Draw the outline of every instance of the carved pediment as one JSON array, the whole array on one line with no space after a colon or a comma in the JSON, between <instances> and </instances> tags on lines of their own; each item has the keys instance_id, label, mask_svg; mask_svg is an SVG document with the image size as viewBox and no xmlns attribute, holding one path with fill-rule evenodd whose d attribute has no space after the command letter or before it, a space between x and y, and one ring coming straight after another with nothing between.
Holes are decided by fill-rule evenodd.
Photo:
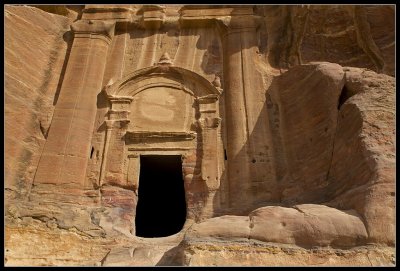
<instances>
[{"instance_id":1,"label":"carved pediment","mask_svg":"<svg viewBox=\"0 0 400 271\"><path fill-rule=\"evenodd\" d=\"M204 77L192 71L179 67L158 63L157 65L135 71L130 73L120 80L105 87L104 90L109 97L118 96L128 96L132 97L145 89L153 87L166 87L180 89L196 97L198 97L213 94L219 96L221 93L221 89L215 86Z\"/></svg>"},{"instance_id":2,"label":"carved pediment","mask_svg":"<svg viewBox=\"0 0 400 271\"><path fill-rule=\"evenodd\" d=\"M173 66L168 54L164 54L156 65L133 72L116 82L110 81L108 85L104 89L111 104L110 114L112 114L112 118L126 118L130 120L129 129L136 131L152 131L154 137L156 131L162 131L171 133L177 131L186 131L190 130L190 126L195 122L196 114L216 112L216 103L221 93L221 89L213 83L196 73L180 67ZM129 111L129 117L125 113Z\"/></svg>"}]
</instances>

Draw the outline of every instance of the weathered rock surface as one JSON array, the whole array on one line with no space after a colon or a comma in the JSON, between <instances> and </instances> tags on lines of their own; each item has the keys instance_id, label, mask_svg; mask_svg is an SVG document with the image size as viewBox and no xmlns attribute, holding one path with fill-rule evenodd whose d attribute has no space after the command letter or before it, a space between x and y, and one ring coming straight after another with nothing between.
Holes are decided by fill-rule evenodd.
<instances>
[{"instance_id":1,"label":"weathered rock surface","mask_svg":"<svg viewBox=\"0 0 400 271\"><path fill-rule=\"evenodd\" d=\"M178 258L180 260L171 263L170 265L201 266L238 266L236 267L246 266L329 266L395 266L395 256L393 248L383 247L359 247L347 250L333 249L320 249L316 248L311 250L282 246L271 245L254 242L242 243L244 242L202 242L187 245Z\"/></svg>"},{"instance_id":2,"label":"weathered rock surface","mask_svg":"<svg viewBox=\"0 0 400 271\"><path fill-rule=\"evenodd\" d=\"M82 15L82 10L86 7L83 5L31 5L34 7L53 14L56 14L68 17L72 20L78 20Z\"/></svg>"},{"instance_id":3,"label":"weathered rock surface","mask_svg":"<svg viewBox=\"0 0 400 271\"><path fill-rule=\"evenodd\" d=\"M264 9L259 8L259 13L265 17L266 23L266 32L268 32L268 57L270 64L276 67L286 68L295 65L315 61L324 61L337 63L344 66L362 67L394 76L395 69L393 58L395 53L394 32L394 6L388 5L345 6L341 5L303 5L299 6L265 6Z\"/></svg>"},{"instance_id":4,"label":"weathered rock surface","mask_svg":"<svg viewBox=\"0 0 400 271\"><path fill-rule=\"evenodd\" d=\"M276 77L267 93L270 97L270 109L273 132L275 138L277 157L277 180L280 185L282 202L311 202L320 200L325 196L321 191L326 185L327 177L332 159L333 145L337 124L339 99L344 85L344 71L340 65L329 63L316 63L296 66L292 68L281 76Z\"/></svg>"},{"instance_id":5,"label":"weathered rock surface","mask_svg":"<svg viewBox=\"0 0 400 271\"><path fill-rule=\"evenodd\" d=\"M316 246L321 247L329 246L334 247L352 247L365 244L367 237L367 232L361 219L355 211L342 211L322 205L306 204L301 205L297 205L292 208L273 206L262 207L251 212L248 217L244 216L223 216L210 219L195 225L186 232L185 239L188 242L199 240L219 239L227 241L237 239L249 239L280 244L291 244L303 247L312 247Z\"/></svg>"},{"instance_id":6,"label":"weathered rock surface","mask_svg":"<svg viewBox=\"0 0 400 271\"><path fill-rule=\"evenodd\" d=\"M355 209L366 223L367 230L372 242L391 244L394 240L394 186L395 167L394 126L394 78L364 69L350 68L343 68L344 73L337 70L329 76L334 79L338 75L340 84L336 86L336 94L326 95L324 90L335 84L324 82L324 86L315 88L311 94L304 91L298 94L294 91L301 91L301 85L292 86L290 82L299 82L294 78L302 78L307 90L313 86L313 63L292 68L282 76L277 78L276 84L272 84L270 92L271 98L270 109L271 115L276 115L276 144L283 154L277 156L280 162L277 167L278 177L282 177L282 202L322 202L340 209ZM326 66L331 71L342 69L332 64L318 64L316 70ZM324 109L318 113L319 106L325 101ZM293 177L280 176L280 172ZM323 81L324 75L316 78ZM303 181L294 177L304 177ZM296 93L295 98L289 94ZM306 184L298 186L298 182ZM308 129L295 128L300 126ZM301 71L306 72L301 76Z\"/></svg>"},{"instance_id":7,"label":"weathered rock surface","mask_svg":"<svg viewBox=\"0 0 400 271\"><path fill-rule=\"evenodd\" d=\"M51 14L33 7L6 6L5 13L5 125L6 132L5 137L5 188L20 194L26 193L32 181L51 121L63 66L66 59L67 46L70 39L68 31L70 22L68 18L59 15Z\"/></svg>"},{"instance_id":8,"label":"weathered rock surface","mask_svg":"<svg viewBox=\"0 0 400 271\"><path fill-rule=\"evenodd\" d=\"M100 266L103 258L108 253L114 242L112 240L108 240L97 238L93 238L80 234L79 230L72 228L68 231L52 227L50 224L46 224L31 218L23 218L18 221L6 220L5 237L6 246L5 253L5 265L10 266Z\"/></svg>"},{"instance_id":9,"label":"weathered rock surface","mask_svg":"<svg viewBox=\"0 0 400 271\"><path fill-rule=\"evenodd\" d=\"M167 265L202 266L347 266L393 266L395 262L395 120L394 11L393 6L191 6L127 5L43 6L8 6L5 11L5 220L5 265L24 266L163 266ZM136 236L136 207L142 196L139 192L142 155L181 155L186 221L181 231L168 237L144 238ZM161 190L168 197L154 201L167 206L169 193Z\"/></svg>"},{"instance_id":10,"label":"weathered rock surface","mask_svg":"<svg viewBox=\"0 0 400 271\"><path fill-rule=\"evenodd\" d=\"M235 216L227 215L209 219L205 221L195 225L189 230L185 236L186 239L203 239L212 238L219 239L240 238L247 239L250 235L250 221L249 217L245 216Z\"/></svg>"},{"instance_id":11,"label":"weathered rock surface","mask_svg":"<svg viewBox=\"0 0 400 271\"><path fill-rule=\"evenodd\" d=\"M352 247L363 244L368 236L364 225L357 213L351 210L347 211L342 211L321 205L304 204L302 205L297 205L292 209L281 207L263 207L252 212L249 216L253 225L250 238L268 242L294 244L311 247L316 246L322 247L326 246L337 247Z\"/></svg>"},{"instance_id":12,"label":"weathered rock surface","mask_svg":"<svg viewBox=\"0 0 400 271\"><path fill-rule=\"evenodd\" d=\"M351 68L344 68L346 75L345 89L342 94L331 167L329 172L327 194L332 200L331 205L340 208L348 208L355 209L363 218L366 224L370 242L394 244L395 228L395 105L395 81L393 77L382 75L366 70Z\"/></svg>"}]
</instances>

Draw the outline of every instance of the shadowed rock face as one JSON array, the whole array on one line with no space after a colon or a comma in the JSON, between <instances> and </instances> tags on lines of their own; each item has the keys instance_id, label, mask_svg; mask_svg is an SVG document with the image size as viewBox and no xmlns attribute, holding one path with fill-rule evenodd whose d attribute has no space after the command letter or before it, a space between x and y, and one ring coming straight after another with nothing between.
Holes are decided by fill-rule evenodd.
<instances>
[{"instance_id":1,"label":"shadowed rock face","mask_svg":"<svg viewBox=\"0 0 400 271\"><path fill-rule=\"evenodd\" d=\"M273 119L275 125L274 134L282 142L277 142L283 155L279 162L281 167L279 171L278 180L281 192L281 201L290 203L297 202L321 202L325 197L323 190L327 182L327 175L331 165L338 115L338 101L345 83L345 74L342 67L336 64L326 63L308 64L294 67L274 80L267 94L270 98L270 112L279 112Z\"/></svg>"},{"instance_id":2,"label":"shadowed rock face","mask_svg":"<svg viewBox=\"0 0 400 271\"><path fill-rule=\"evenodd\" d=\"M394 265L395 209L395 149L394 6L219 6L143 5L27 6L6 5L5 11L5 264L11 266L153 266L157 265L212 266L311 266L315 265L384 266ZM186 220L178 233L160 238L141 238L135 223L141 183L150 192L151 204L163 210L161 222L151 209L141 206L141 216L157 222L159 228L179 209L186 210ZM182 168L173 174L184 189L183 205L168 209L172 192L160 168L146 169L147 175L157 177L158 181L143 184L141 157L177 157Z\"/></svg>"},{"instance_id":3,"label":"shadowed rock face","mask_svg":"<svg viewBox=\"0 0 400 271\"><path fill-rule=\"evenodd\" d=\"M312 61L325 61L337 63L343 66L363 67L393 76L395 71L393 59L394 53L394 7L389 5L359 6L331 6L304 5L300 6L267 6L259 9L259 13L264 15L269 39L273 38L268 43L268 58L271 65L282 68Z\"/></svg>"}]
</instances>

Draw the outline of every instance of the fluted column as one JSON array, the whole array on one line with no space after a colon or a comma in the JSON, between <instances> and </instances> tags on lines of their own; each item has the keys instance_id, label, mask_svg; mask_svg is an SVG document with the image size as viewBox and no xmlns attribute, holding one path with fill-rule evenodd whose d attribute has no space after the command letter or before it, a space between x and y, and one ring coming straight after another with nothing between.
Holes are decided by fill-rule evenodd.
<instances>
[{"instance_id":1,"label":"fluted column","mask_svg":"<svg viewBox=\"0 0 400 271\"><path fill-rule=\"evenodd\" d=\"M55 109L52 122L42 155L40 159L34 182L39 183L73 184L83 187L87 163L90 156L92 135L97 107L97 95L101 91L102 81L106 63L108 49L114 34L115 23L111 23L100 21L81 20L71 26L74 35L74 39L62 86Z\"/></svg>"}]
</instances>

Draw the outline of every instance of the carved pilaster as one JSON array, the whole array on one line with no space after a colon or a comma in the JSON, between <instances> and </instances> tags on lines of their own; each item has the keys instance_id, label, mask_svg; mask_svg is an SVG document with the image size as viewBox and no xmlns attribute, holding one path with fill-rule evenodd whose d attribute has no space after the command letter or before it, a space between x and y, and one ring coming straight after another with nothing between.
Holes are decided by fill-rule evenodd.
<instances>
[{"instance_id":1,"label":"carved pilaster","mask_svg":"<svg viewBox=\"0 0 400 271\"><path fill-rule=\"evenodd\" d=\"M139 182L140 164L140 156L138 155L129 155L128 158L128 162L127 177L126 175L127 180L127 184L128 186L133 188L134 191L137 191Z\"/></svg>"},{"instance_id":2,"label":"carved pilaster","mask_svg":"<svg viewBox=\"0 0 400 271\"><path fill-rule=\"evenodd\" d=\"M41 183L74 184L79 187L85 187L86 171L90 155L92 136L97 109L96 104L97 95L101 90L109 46L114 32L114 23L84 21L75 22L71 27L74 34L74 39L62 86L55 109L52 123L44 149L39 163L34 182Z\"/></svg>"},{"instance_id":3,"label":"carved pilaster","mask_svg":"<svg viewBox=\"0 0 400 271\"><path fill-rule=\"evenodd\" d=\"M199 105L200 118L197 123L200 130L202 134L203 154L202 158L201 169L202 179L207 182L207 186L210 190L214 190L218 188L220 183L220 176L218 158L218 128L221 122L221 118L217 117L217 105L218 95L208 95L201 97L197 98Z\"/></svg>"},{"instance_id":4,"label":"carved pilaster","mask_svg":"<svg viewBox=\"0 0 400 271\"><path fill-rule=\"evenodd\" d=\"M102 161L100 179L100 185L108 182L117 183L125 186L129 185L129 180L123 177L127 173L123 171L126 167L123 166L125 159L125 142L124 137L128 128L128 124L130 123L129 116L130 111L128 110L132 101L132 97L116 96L108 95L108 98L111 103L111 107L108 113L108 120L105 120L106 127L105 142ZM109 170L113 172L112 176L107 181L107 173ZM110 148L114 152L109 153Z\"/></svg>"},{"instance_id":5,"label":"carved pilaster","mask_svg":"<svg viewBox=\"0 0 400 271\"><path fill-rule=\"evenodd\" d=\"M256 68L256 64L254 60L258 57L257 53L257 37L256 30L260 21L258 17L253 14L248 14L239 16L227 16L216 19L218 28L220 32L223 46L224 58L224 75L225 109L226 121L225 119L227 138L227 158L228 177L231 200L230 203L232 207L241 207L241 198L246 197L251 199L251 195L245 195L252 192L250 182L255 179L251 174L257 170L250 170L252 157L256 150L256 144L263 146L268 145L261 142L255 142L254 137L256 124L260 127L257 131L264 132L263 124L257 124L259 118L263 107L262 98L263 85L262 78Z\"/></svg>"}]
</instances>

